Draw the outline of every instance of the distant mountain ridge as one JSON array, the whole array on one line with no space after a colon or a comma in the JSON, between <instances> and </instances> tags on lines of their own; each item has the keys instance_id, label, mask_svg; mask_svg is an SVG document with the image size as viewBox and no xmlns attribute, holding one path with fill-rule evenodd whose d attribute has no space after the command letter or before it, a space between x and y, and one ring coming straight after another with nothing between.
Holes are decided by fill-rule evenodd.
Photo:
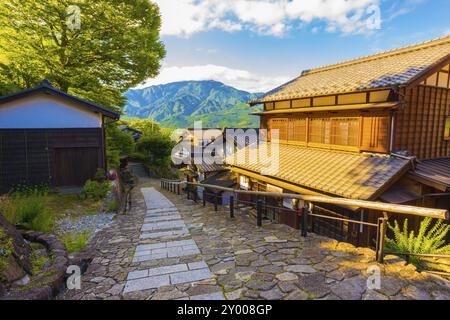
<instances>
[{"instance_id":1,"label":"distant mountain ridge","mask_svg":"<svg viewBox=\"0 0 450 320\"><path fill-rule=\"evenodd\" d=\"M175 128L192 126L194 121L202 120L205 127L255 127L259 126L259 117L247 115L248 113L257 111L254 107L249 107L246 103L258 97L261 93L251 93L228 86L220 82L212 81L185 81L153 86L141 89L132 89L125 93L128 100L124 110L127 117L150 118L160 122L162 126Z\"/></svg>"}]
</instances>

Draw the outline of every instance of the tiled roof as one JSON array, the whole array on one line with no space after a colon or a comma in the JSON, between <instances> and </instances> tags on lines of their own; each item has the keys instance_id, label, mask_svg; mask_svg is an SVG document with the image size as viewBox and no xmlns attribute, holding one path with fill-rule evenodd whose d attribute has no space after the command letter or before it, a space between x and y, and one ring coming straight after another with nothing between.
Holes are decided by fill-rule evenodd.
<instances>
[{"instance_id":1,"label":"tiled roof","mask_svg":"<svg viewBox=\"0 0 450 320\"><path fill-rule=\"evenodd\" d=\"M395 181L398 176L409 169L410 162L401 158L371 154L361 154L327 150L282 144L278 144L279 148L278 168L271 172L267 171L267 162L259 161L246 161L247 155L251 153L248 147L237 152L234 164L231 159L226 159L229 165L262 174L323 193L354 199L367 200L373 200L391 183ZM267 143L266 147L260 146L260 153L268 151L268 156L275 155L276 148L271 151L272 143ZM269 163L274 164L274 160Z\"/></svg>"},{"instance_id":2,"label":"tiled roof","mask_svg":"<svg viewBox=\"0 0 450 320\"><path fill-rule=\"evenodd\" d=\"M209 164L203 163L205 164L195 164L199 172L206 173L208 173L218 171L222 171L226 170L223 164Z\"/></svg>"},{"instance_id":3,"label":"tiled roof","mask_svg":"<svg viewBox=\"0 0 450 320\"><path fill-rule=\"evenodd\" d=\"M415 169L412 174L418 176L435 183L440 184L444 186L448 189L450 189L450 158L441 158L437 159L423 160L417 164Z\"/></svg>"},{"instance_id":4,"label":"tiled roof","mask_svg":"<svg viewBox=\"0 0 450 320\"><path fill-rule=\"evenodd\" d=\"M305 97L351 92L369 89L382 88L405 84L427 69L450 55L450 36L423 43L345 62L306 71L299 77L269 92L261 98L252 102L264 102Z\"/></svg>"}]
</instances>

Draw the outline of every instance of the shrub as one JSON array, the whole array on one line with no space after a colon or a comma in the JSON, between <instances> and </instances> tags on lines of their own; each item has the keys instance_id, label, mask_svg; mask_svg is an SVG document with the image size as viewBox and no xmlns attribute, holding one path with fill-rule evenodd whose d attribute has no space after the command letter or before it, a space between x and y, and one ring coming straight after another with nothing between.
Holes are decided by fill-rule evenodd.
<instances>
[{"instance_id":1,"label":"shrub","mask_svg":"<svg viewBox=\"0 0 450 320\"><path fill-rule=\"evenodd\" d=\"M107 194L109 190L109 182L105 181L103 182L99 182L91 180L87 180L83 188L83 192L86 197L90 197L94 199L95 200L100 200L104 198Z\"/></svg>"},{"instance_id":2,"label":"shrub","mask_svg":"<svg viewBox=\"0 0 450 320\"><path fill-rule=\"evenodd\" d=\"M394 222L394 226L388 223L388 227L394 232L394 239L386 238L386 248L388 251L404 253L429 254L450 254L450 244L445 245L445 238L450 229L450 225L446 225L440 220L436 222L432 226L433 218L425 218L421 223L417 235L412 231L408 232L408 221L406 218L401 229L397 221ZM411 262L419 267L423 267L423 261L418 257L411 256Z\"/></svg>"},{"instance_id":3,"label":"shrub","mask_svg":"<svg viewBox=\"0 0 450 320\"><path fill-rule=\"evenodd\" d=\"M105 170L101 168L97 168L95 175L95 180L98 182L103 182L107 179L106 178Z\"/></svg>"},{"instance_id":4,"label":"shrub","mask_svg":"<svg viewBox=\"0 0 450 320\"><path fill-rule=\"evenodd\" d=\"M117 212L118 208L119 208L119 204L117 200L112 200L107 203L107 212Z\"/></svg>"},{"instance_id":5,"label":"shrub","mask_svg":"<svg viewBox=\"0 0 450 320\"><path fill-rule=\"evenodd\" d=\"M69 232L64 234L61 238L61 240L64 245L69 253L72 253L81 251L86 245L89 240L91 233L90 231L83 231L81 232Z\"/></svg>"}]
</instances>

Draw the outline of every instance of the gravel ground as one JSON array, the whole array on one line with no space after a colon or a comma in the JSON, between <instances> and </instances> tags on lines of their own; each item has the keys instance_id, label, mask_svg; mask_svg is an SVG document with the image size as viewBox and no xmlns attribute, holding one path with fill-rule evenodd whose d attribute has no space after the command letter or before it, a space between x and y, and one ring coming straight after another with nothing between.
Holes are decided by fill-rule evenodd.
<instances>
[{"instance_id":1,"label":"gravel ground","mask_svg":"<svg viewBox=\"0 0 450 320\"><path fill-rule=\"evenodd\" d=\"M69 218L65 218L58 222L58 228L59 233L74 232L90 231L94 233L95 232L103 228L110 223L111 223L115 215L114 213L98 213L100 214L82 216L77 218L74 220Z\"/></svg>"}]
</instances>

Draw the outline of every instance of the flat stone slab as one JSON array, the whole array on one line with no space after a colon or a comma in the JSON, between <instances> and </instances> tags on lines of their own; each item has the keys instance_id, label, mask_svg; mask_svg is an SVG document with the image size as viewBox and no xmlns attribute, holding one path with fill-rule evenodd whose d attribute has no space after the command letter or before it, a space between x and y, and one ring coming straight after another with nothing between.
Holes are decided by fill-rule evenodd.
<instances>
[{"instance_id":1,"label":"flat stone slab","mask_svg":"<svg viewBox=\"0 0 450 320\"><path fill-rule=\"evenodd\" d=\"M168 238L174 238L183 237L189 235L189 230L186 228L180 228L182 229L174 230L163 231L153 232L143 233L140 235L140 239L147 239Z\"/></svg>"},{"instance_id":2,"label":"flat stone slab","mask_svg":"<svg viewBox=\"0 0 450 320\"><path fill-rule=\"evenodd\" d=\"M194 240L190 239L186 240L183 240L167 242L162 242L151 244L138 245L136 249L135 256L132 262L141 262L145 261L161 259L166 258L171 258L192 255L200 254L200 251Z\"/></svg>"},{"instance_id":3,"label":"flat stone slab","mask_svg":"<svg viewBox=\"0 0 450 320\"><path fill-rule=\"evenodd\" d=\"M208 268L203 268L205 269L200 269L170 274L170 278L171 284L178 284L187 283L204 280L208 279L213 277L213 275Z\"/></svg>"},{"instance_id":4,"label":"flat stone slab","mask_svg":"<svg viewBox=\"0 0 450 320\"><path fill-rule=\"evenodd\" d=\"M166 221L180 220L181 218L182 217L178 214L174 215L169 215L157 217L147 217L144 219L144 223L152 223Z\"/></svg>"},{"instance_id":5,"label":"flat stone slab","mask_svg":"<svg viewBox=\"0 0 450 320\"><path fill-rule=\"evenodd\" d=\"M132 271L128 275L126 284L124 288L124 293L158 288L163 286L194 282L212 278L213 276L208 267L197 269L189 269L189 264L178 264L162 267L154 268L143 270ZM197 263L205 263L201 261ZM206 300L210 298L205 298Z\"/></svg>"},{"instance_id":6,"label":"flat stone slab","mask_svg":"<svg viewBox=\"0 0 450 320\"><path fill-rule=\"evenodd\" d=\"M147 209L147 215L161 215L175 213L179 213L177 207L170 207L166 208L150 209Z\"/></svg>"},{"instance_id":7,"label":"flat stone slab","mask_svg":"<svg viewBox=\"0 0 450 320\"><path fill-rule=\"evenodd\" d=\"M157 209L164 208L175 207L174 204L163 195L154 188L150 187L151 188L142 188L141 191L144 197L145 202L147 209Z\"/></svg>"},{"instance_id":8,"label":"flat stone slab","mask_svg":"<svg viewBox=\"0 0 450 320\"><path fill-rule=\"evenodd\" d=\"M185 223L181 220L175 220L171 221L166 221L151 223L144 223L141 229L141 232L157 230L166 230L180 228L186 228L186 227Z\"/></svg>"},{"instance_id":9,"label":"flat stone slab","mask_svg":"<svg viewBox=\"0 0 450 320\"><path fill-rule=\"evenodd\" d=\"M169 275L159 275L161 276L156 276L138 279L132 280L127 281L123 292L125 293L150 289L157 288L164 286L170 285L170 280Z\"/></svg>"},{"instance_id":10,"label":"flat stone slab","mask_svg":"<svg viewBox=\"0 0 450 320\"><path fill-rule=\"evenodd\" d=\"M206 294L192 296L188 299L191 300L225 300L225 298L222 292L216 292L212 293Z\"/></svg>"}]
</instances>

